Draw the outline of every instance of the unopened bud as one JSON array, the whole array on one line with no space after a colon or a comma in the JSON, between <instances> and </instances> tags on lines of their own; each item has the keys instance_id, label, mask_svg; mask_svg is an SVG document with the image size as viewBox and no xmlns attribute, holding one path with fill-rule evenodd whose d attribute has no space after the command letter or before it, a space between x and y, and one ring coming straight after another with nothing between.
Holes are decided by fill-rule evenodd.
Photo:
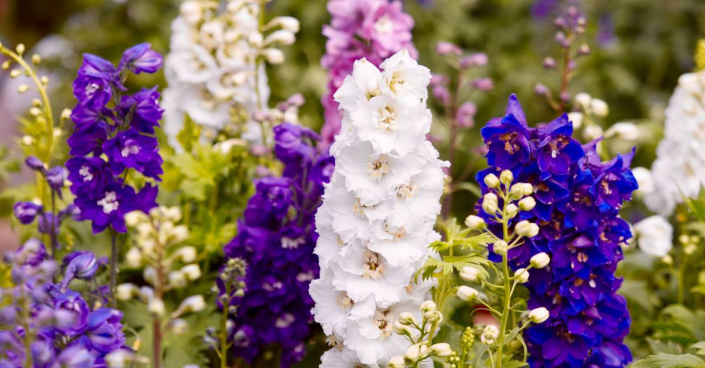
<instances>
[{"instance_id":1,"label":"unopened bud","mask_svg":"<svg viewBox=\"0 0 705 368\"><path fill-rule=\"evenodd\" d=\"M17 54L22 55L25 51L25 45L20 43L20 44L17 45L16 50Z\"/></svg>"},{"instance_id":2,"label":"unopened bud","mask_svg":"<svg viewBox=\"0 0 705 368\"><path fill-rule=\"evenodd\" d=\"M523 211L530 211L535 208L536 204L535 198L531 197L526 197L519 201L519 208Z\"/></svg>"},{"instance_id":3,"label":"unopened bud","mask_svg":"<svg viewBox=\"0 0 705 368\"><path fill-rule=\"evenodd\" d=\"M480 270L478 268L470 266L465 266L461 269L460 273L460 277L465 281L470 282L474 282L478 280L481 276L482 274Z\"/></svg>"},{"instance_id":4,"label":"unopened bud","mask_svg":"<svg viewBox=\"0 0 705 368\"><path fill-rule=\"evenodd\" d=\"M30 87L28 85L24 84L23 84L19 86L18 86L17 90L20 94L24 93L28 91Z\"/></svg>"},{"instance_id":5,"label":"unopened bud","mask_svg":"<svg viewBox=\"0 0 705 368\"><path fill-rule=\"evenodd\" d=\"M531 257L530 262L530 263L533 267L537 269L541 269L547 266L550 262L550 256L546 253L542 252L535 255Z\"/></svg>"},{"instance_id":6,"label":"unopened bud","mask_svg":"<svg viewBox=\"0 0 705 368\"><path fill-rule=\"evenodd\" d=\"M506 208L507 216L509 219L516 217L516 216L518 213L518 208L515 204L511 203L512 204L508 204Z\"/></svg>"},{"instance_id":7,"label":"unopened bud","mask_svg":"<svg viewBox=\"0 0 705 368\"><path fill-rule=\"evenodd\" d=\"M495 174L489 174L484 178L484 182L488 187L492 188L496 188L500 186L500 182L498 178Z\"/></svg>"},{"instance_id":8,"label":"unopened bud","mask_svg":"<svg viewBox=\"0 0 705 368\"><path fill-rule=\"evenodd\" d=\"M484 195L483 200L482 207L485 212L490 215L495 214L498 210L498 200L497 196L493 193L488 193Z\"/></svg>"},{"instance_id":9,"label":"unopened bud","mask_svg":"<svg viewBox=\"0 0 705 368\"><path fill-rule=\"evenodd\" d=\"M544 307L540 307L532 310L529 313L529 318L531 322L536 323L542 323L546 321L550 315L548 310Z\"/></svg>"},{"instance_id":10,"label":"unopened bud","mask_svg":"<svg viewBox=\"0 0 705 368\"><path fill-rule=\"evenodd\" d=\"M32 63L36 65L40 63L41 61L41 56L37 54L34 54L32 57Z\"/></svg>"},{"instance_id":11,"label":"unopened bud","mask_svg":"<svg viewBox=\"0 0 705 368\"><path fill-rule=\"evenodd\" d=\"M524 283L528 282L529 278L529 271L523 268L520 268L515 271L515 276L518 282L523 284Z\"/></svg>"},{"instance_id":12,"label":"unopened bud","mask_svg":"<svg viewBox=\"0 0 705 368\"><path fill-rule=\"evenodd\" d=\"M481 217L473 215L469 215L465 220L465 225L469 228L473 230L477 230L485 227L486 225L485 221Z\"/></svg>"},{"instance_id":13,"label":"unopened bud","mask_svg":"<svg viewBox=\"0 0 705 368\"><path fill-rule=\"evenodd\" d=\"M388 364L388 368L404 368L406 365L403 356L394 356L389 360Z\"/></svg>"},{"instance_id":14,"label":"unopened bud","mask_svg":"<svg viewBox=\"0 0 705 368\"><path fill-rule=\"evenodd\" d=\"M409 312L404 312L399 315L399 322L403 325L413 325L417 324L417 322L413 314Z\"/></svg>"},{"instance_id":15,"label":"unopened bud","mask_svg":"<svg viewBox=\"0 0 705 368\"><path fill-rule=\"evenodd\" d=\"M500 175L500 180L505 186L509 186L512 182L514 179L513 173L509 170L503 170Z\"/></svg>"},{"instance_id":16,"label":"unopened bud","mask_svg":"<svg viewBox=\"0 0 705 368\"><path fill-rule=\"evenodd\" d=\"M467 286L460 286L457 291L456 294L461 300L468 302L473 300L478 296L479 292L475 289L471 287Z\"/></svg>"},{"instance_id":17,"label":"unopened bud","mask_svg":"<svg viewBox=\"0 0 705 368\"><path fill-rule=\"evenodd\" d=\"M536 236L539 232L539 227L535 223L531 223L527 220L523 220L516 224L515 229L516 233L522 236L528 237L532 237Z\"/></svg>"},{"instance_id":18,"label":"unopened bud","mask_svg":"<svg viewBox=\"0 0 705 368\"><path fill-rule=\"evenodd\" d=\"M452 350L449 344L445 343L439 343L432 345L429 349L431 355L434 355L440 357L445 357L449 356L452 352Z\"/></svg>"},{"instance_id":19,"label":"unopened bud","mask_svg":"<svg viewBox=\"0 0 705 368\"><path fill-rule=\"evenodd\" d=\"M493 249L494 253L495 253L502 256L506 255L508 251L508 245L505 241L501 240L497 240L493 245Z\"/></svg>"}]
</instances>

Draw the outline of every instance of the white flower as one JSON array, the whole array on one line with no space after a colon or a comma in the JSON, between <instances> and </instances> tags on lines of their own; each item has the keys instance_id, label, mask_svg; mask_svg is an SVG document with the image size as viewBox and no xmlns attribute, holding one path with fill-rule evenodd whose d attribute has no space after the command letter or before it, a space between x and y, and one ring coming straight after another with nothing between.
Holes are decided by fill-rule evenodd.
<instances>
[{"instance_id":1,"label":"white flower","mask_svg":"<svg viewBox=\"0 0 705 368\"><path fill-rule=\"evenodd\" d=\"M543 307L539 307L541 308L534 309L529 312L529 320L534 323L539 324L544 322L548 319L549 315L550 315L548 310Z\"/></svg>"},{"instance_id":2,"label":"white flower","mask_svg":"<svg viewBox=\"0 0 705 368\"><path fill-rule=\"evenodd\" d=\"M473 300L477 297L479 293L476 289L466 286L460 286L457 291L456 294L461 300L468 302Z\"/></svg>"},{"instance_id":3,"label":"white flower","mask_svg":"<svg viewBox=\"0 0 705 368\"><path fill-rule=\"evenodd\" d=\"M639 248L645 253L655 257L662 257L667 255L672 248L673 236L673 226L661 216L656 215L644 219L634 225L633 227L636 233L637 241Z\"/></svg>"},{"instance_id":4,"label":"white flower","mask_svg":"<svg viewBox=\"0 0 705 368\"><path fill-rule=\"evenodd\" d=\"M590 108L594 114L598 116L599 117L606 117L609 113L609 108L606 102L600 99L594 98L590 101Z\"/></svg>"},{"instance_id":5,"label":"white flower","mask_svg":"<svg viewBox=\"0 0 705 368\"><path fill-rule=\"evenodd\" d=\"M487 325L483 330L481 336L481 342L486 345L493 345L499 335L499 330L496 326L492 325Z\"/></svg>"},{"instance_id":6,"label":"white flower","mask_svg":"<svg viewBox=\"0 0 705 368\"><path fill-rule=\"evenodd\" d=\"M583 113L579 112L570 112L572 113L568 113L568 117L571 122L573 123L573 127L575 130L579 129L582 125L582 124L584 117Z\"/></svg>"},{"instance_id":7,"label":"white flower","mask_svg":"<svg viewBox=\"0 0 705 368\"><path fill-rule=\"evenodd\" d=\"M635 124L627 122L618 122L609 127L605 133L605 137L610 137L614 136L622 140L635 141L639 136L639 129Z\"/></svg>"},{"instance_id":8,"label":"white flower","mask_svg":"<svg viewBox=\"0 0 705 368\"><path fill-rule=\"evenodd\" d=\"M550 257L547 253L541 252L531 257L530 262L530 263L533 267L537 269L541 269L547 266L550 262Z\"/></svg>"},{"instance_id":9,"label":"white flower","mask_svg":"<svg viewBox=\"0 0 705 368\"><path fill-rule=\"evenodd\" d=\"M403 355L411 344L394 327L399 316L421 318L419 307L429 296L433 281L414 282L413 275L432 254L427 245L441 237L433 229L440 207L439 201L444 185L443 167L448 165L438 159L439 153L424 137L430 128L431 116L425 104L429 75L428 70L409 58L408 53L402 52L389 59L382 71L364 59L356 61L352 73L334 95L344 113L341 131L330 151L336 160L335 172L323 195L323 203L316 215L316 226L319 236L315 251L321 267L320 279L311 282L310 293L316 304L313 310L314 317L337 346L344 345L342 351L334 349L323 355L322 367L379 366L386 367L392 357ZM421 362L420 366L427 366L430 362Z\"/></svg>"},{"instance_id":10,"label":"white flower","mask_svg":"<svg viewBox=\"0 0 705 368\"><path fill-rule=\"evenodd\" d=\"M636 192L641 195L646 195L652 193L655 189L654 179L651 172L647 169L643 167L637 167L632 169L632 173L638 184L638 188Z\"/></svg>"},{"instance_id":11,"label":"white flower","mask_svg":"<svg viewBox=\"0 0 705 368\"><path fill-rule=\"evenodd\" d=\"M694 197L698 195L701 185L705 184L705 152L702 148L705 143L705 107L702 96L705 92L705 72L700 72L682 75L666 110L666 119L664 129L664 137L657 149L657 158L652 165L651 170L653 179L654 189L651 193L645 194L644 201L650 209L664 216L669 216L677 204L683 201L683 196Z\"/></svg>"}]
</instances>

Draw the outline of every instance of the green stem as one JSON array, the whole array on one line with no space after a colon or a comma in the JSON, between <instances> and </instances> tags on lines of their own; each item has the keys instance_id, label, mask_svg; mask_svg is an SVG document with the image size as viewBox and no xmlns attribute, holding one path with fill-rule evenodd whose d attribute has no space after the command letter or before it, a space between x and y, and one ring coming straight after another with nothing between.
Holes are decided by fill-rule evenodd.
<instances>
[{"instance_id":1,"label":"green stem","mask_svg":"<svg viewBox=\"0 0 705 368\"><path fill-rule=\"evenodd\" d=\"M230 302L230 298L227 298L223 303L223 310L221 320L220 343L220 368L227 368L227 354L229 346L228 339L227 329L228 313Z\"/></svg>"},{"instance_id":2,"label":"green stem","mask_svg":"<svg viewBox=\"0 0 705 368\"><path fill-rule=\"evenodd\" d=\"M115 294L116 287L117 267L117 259L118 255L117 244L117 235L115 231L111 225L110 229L111 243L110 268L110 288L111 298L110 305L111 303L111 308L116 309L117 305L117 300Z\"/></svg>"},{"instance_id":3,"label":"green stem","mask_svg":"<svg viewBox=\"0 0 705 368\"><path fill-rule=\"evenodd\" d=\"M512 291L511 281L509 273L508 258L507 252L502 257L502 267L504 287L504 302L500 324L500 328L498 340L499 344L498 345L496 368L500 368L502 363L502 358L506 333L506 328L509 317ZM503 197L502 222L504 242L509 238L509 234L507 212L507 205L509 201L509 194Z\"/></svg>"}]
</instances>

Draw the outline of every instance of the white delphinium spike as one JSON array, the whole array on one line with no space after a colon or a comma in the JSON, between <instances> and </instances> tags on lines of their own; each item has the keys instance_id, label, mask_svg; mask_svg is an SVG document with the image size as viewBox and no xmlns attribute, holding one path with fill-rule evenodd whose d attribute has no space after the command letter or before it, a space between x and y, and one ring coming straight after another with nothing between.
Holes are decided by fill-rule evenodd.
<instances>
[{"instance_id":1,"label":"white delphinium spike","mask_svg":"<svg viewBox=\"0 0 705 368\"><path fill-rule=\"evenodd\" d=\"M440 211L439 200L443 190L444 176L442 169L446 164L438 158L438 151L425 139L431 125L431 114L426 107L427 89L430 79L430 71L410 58L408 52L402 51L388 59L379 69L364 59L356 61L353 71L334 96L344 112L343 127L330 151L336 160L335 175L326 187L323 203L316 216L317 231L320 235L315 252L319 256L321 278L312 282L310 292L316 303L313 312L317 321L337 347L324 354L321 367L329 367L356 364L372 367L386 366L392 357L404 354L411 344L407 339L396 333L394 327L400 315L421 320L420 304L429 299L430 282L415 283L413 275L432 254L427 245L440 237L432 228Z\"/></svg>"},{"instance_id":2,"label":"white delphinium spike","mask_svg":"<svg viewBox=\"0 0 705 368\"><path fill-rule=\"evenodd\" d=\"M675 206L683 201L683 197L697 197L701 187L705 182L705 151L701 150L705 142L705 106L703 102L703 96L705 92L705 71L682 75L665 111L664 137L657 148L657 158L653 163L651 169L653 181L653 190L648 193L644 193L644 201L650 209L666 217L673 213Z\"/></svg>"},{"instance_id":3,"label":"white delphinium spike","mask_svg":"<svg viewBox=\"0 0 705 368\"><path fill-rule=\"evenodd\" d=\"M268 110L269 89L263 61L275 64L284 62L284 56L279 47L293 43L299 28L298 20L290 17L274 18L268 26L259 26L260 13L265 10L263 3L256 1L228 0L225 8L206 6L197 1L189 1L181 5L180 16L173 21L170 48L165 64L165 75L168 85L163 94L162 105L164 109L164 129L172 144L178 148L176 137L182 128L186 114L194 122L213 131L225 129L239 133L243 139L254 142L261 140L260 124L253 119L256 112Z\"/></svg>"}]
</instances>

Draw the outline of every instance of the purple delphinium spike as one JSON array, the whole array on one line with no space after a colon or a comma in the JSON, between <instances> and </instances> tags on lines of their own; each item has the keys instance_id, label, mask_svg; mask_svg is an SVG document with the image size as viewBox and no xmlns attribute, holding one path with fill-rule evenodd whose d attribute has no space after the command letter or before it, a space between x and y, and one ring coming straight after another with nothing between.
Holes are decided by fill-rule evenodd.
<instances>
[{"instance_id":1,"label":"purple delphinium spike","mask_svg":"<svg viewBox=\"0 0 705 368\"><path fill-rule=\"evenodd\" d=\"M632 359L629 349L623 342L631 322L624 298L616 293L621 283L614 273L618 263L623 257L620 245L631 238L630 226L618 216L619 209L638 187L629 167L631 153L608 162L600 162L594 144L581 145L572 138L572 124L565 115L544 126L530 129L518 100L512 94L506 116L493 119L482 129L482 136L489 150L486 157L490 168L478 173L477 179L484 193L490 192L483 179L490 173L498 175L503 170L511 170L517 182L531 183L537 207L512 221L528 220L539 225L539 235L510 250L508 256L510 266L515 269L528 267L531 256L543 252L550 254L552 263L546 268L533 270L526 286L530 293L528 309L544 307L551 313L547 322L526 329L525 340L531 354L529 362L532 367L597 367L614 368L626 366ZM492 228L492 217L486 214L478 202L478 210ZM496 261L499 257L491 252L490 258Z\"/></svg>"},{"instance_id":2,"label":"purple delphinium spike","mask_svg":"<svg viewBox=\"0 0 705 368\"><path fill-rule=\"evenodd\" d=\"M80 210L82 219L91 220L94 233L101 232L110 227L118 232L125 232L124 215L133 210L148 210L155 206L156 188L149 183L139 190L128 186L122 179L126 170L132 170L157 181L163 172L154 127L158 126L163 112L158 104L159 94L155 88L142 90L130 95L122 83L122 78L130 71L136 74L156 72L162 66L162 56L152 50L149 44L143 43L126 50L117 68L110 62L94 55L86 54L74 84L74 94L79 101L71 116L76 124L75 129L68 141L72 157L66 164L72 192L77 197L75 204Z\"/></svg>"},{"instance_id":3,"label":"purple delphinium spike","mask_svg":"<svg viewBox=\"0 0 705 368\"><path fill-rule=\"evenodd\" d=\"M311 310L314 304L308 293L308 287L311 280L318 277L319 269L317 258L313 252L316 242L314 215L321 202L324 183L328 182L333 172L333 158L326 153L318 154L313 144L321 138L308 128L286 123L274 127L275 153L284 166L283 177L266 177L257 182L255 195L250 198L242 220L238 223L238 235L224 248L227 258L240 258L246 262L245 293L243 297L234 298L232 304L238 307L232 334L234 353L250 362L269 344L279 344L283 349L281 367L289 367L301 360L305 352L305 341L310 334Z\"/></svg>"},{"instance_id":4,"label":"purple delphinium spike","mask_svg":"<svg viewBox=\"0 0 705 368\"><path fill-rule=\"evenodd\" d=\"M358 1L340 0L329 0L328 9L332 16L331 23L323 28L323 34L327 37L326 52L321 61L323 67L329 71L328 93L321 99L325 112L325 121L321 131L322 139L321 149L326 150L340 130L342 115L337 105L332 96L342 84L345 77L351 74L354 61L364 57L378 67L382 61L403 49L407 49L413 58L417 58L418 54L412 42L411 31L414 25L413 19L402 10L402 2L398 0L362 0Z\"/></svg>"}]
</instances>

